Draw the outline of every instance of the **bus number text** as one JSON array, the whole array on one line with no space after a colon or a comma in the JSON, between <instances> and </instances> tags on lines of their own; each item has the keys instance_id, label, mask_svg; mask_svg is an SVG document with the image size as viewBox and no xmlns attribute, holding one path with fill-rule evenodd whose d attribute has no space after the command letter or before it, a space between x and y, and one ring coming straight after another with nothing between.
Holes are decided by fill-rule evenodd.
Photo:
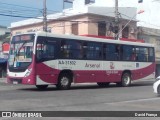
<instances>
[{"instance_id":1,"label":"bus number text","mask_svg":"<svg viewBox=\"0 0 160 120\"><path fill-rule=\"evenodd\" d=\"M76 61L59 61L59 64L64 65L76 65Z\"/></svg>"}]
</instances>

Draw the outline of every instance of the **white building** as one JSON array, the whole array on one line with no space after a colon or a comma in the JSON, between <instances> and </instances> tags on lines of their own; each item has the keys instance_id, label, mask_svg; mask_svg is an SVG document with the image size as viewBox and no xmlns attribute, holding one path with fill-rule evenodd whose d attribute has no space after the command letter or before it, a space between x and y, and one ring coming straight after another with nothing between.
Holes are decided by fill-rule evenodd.
<instances>
[{"instance_id":1,"label":"white building","mask_svg":"<svg viewBox=\"0 0 160 120\"><path fill-rule=\"evenodd\" d=\"M143 2L142 3L138 3L138 0L118 0L119 7L133 7L137 8L137 12L141 10L144 10L144 13L142 14L137 14L137 20L139 21L137 25L140 26L151 28L160 29L160 15L158 14L160 7L160 0L143 0ZM114 7L115 5L115 0L93 0L96 2L92 5L95 6L99 6L110 7ZM81 0L74 0L75 4L76 4L77 1L81 1L81 4L84 0ZM78 7L77 5L76 7ZM133 15L132 13L131 15Z\"/></svg>"},{"instance_id":2,"label":"white building","mask_svg":"<svg viewBox=\"0 0 160 120\"><path fill-rule=\"evenodd\" d=\"M95 35L99 35L99 33L108 36L114 36L114 34L112 30L110 30L110 26L113 21L114 23L115 11L115 0L74 0L73 3L73 7L68 9L65 9L63 12L49 15L47 16L48 22L48 27L50 30L52 32L60 34L66 34L66 33L70 34L81 35L88 34ZM160 27L160 16L156 14L158 10L159 12L160 2L157 1L159 0L143 0L143 2L138 4L138 0L118 0L119 6L119 17L120 21L119 28L121 29L127 24L128 24L127 29L122 31L119 35L119 37L128 38L135 39L137 38L138 31L137 30L137 25L140 26L150 28L159 29ZM40 19L29 19L16 22L12 23L11 26L12 34L16 34L34 31L42 31L43 29L43 20L41 16ZM160 42L159 37L153 38L145 38L145 36L142 36L144 39L156 45L156 48L159 48L159 44ZM159 49L156 49L156 57L158 57L160 52ZM141 14L136 14L141 10L145 11ZM99 25L100 22L105 22L105 24L103 24Z\"/></svg>"},{"instance_id":3,"label":"white building","mask_svg":"<svg viewBox=\"0 0 160 120\"><path fill-rule=\"evenodd\" d=\"M3 26L0 25L0 35L3 35L10 32L10 31L7 27Z\"/></svg>"},{"instance_id":4,"label":"white building","mask_svg":"<svg viewBox=\"0 0 160 120\"><path fill-rule=\"evenodd\" d=\"M137 17L134 17L139 21L137 25L140 26L152 28L159 29L160 27L160 16L156 14L159 11L160 3L158 0L143 0L143 2L142 3L138 3L138 0L118 0L119 7L120 7L128 7L128 9L131 9L131 6L133 9L133 7L137 9L137 12L141 10L144 10L144 13L140 14L137 14ZM114 16L114 9L113 9L115 6L115 0L70 0L68 1L73 1L73 8L68 9L64 11L65 16L74 15L72 14L77 14L86 13L88 9L88 7L107 7L111 9L112 7L112 10L109 15ZM11 28L14 27L21 25L25 25L30 22L32 21L32 23L42 22L42 20L32 19L31 21L31 19L27 21L22 21L13 23L11 24ZM130 11L126 10L127 13L122 12L119 8L119 11L120 15L124 17L125 16L129 18L127 19L130 19L136 14L132 12L132 14ZM63 16L60 12L58 16L58 13L56 16L56 14L48 16L49 19L52 19L56 17L63 17ZM100 13L100 11L95 11L98 12ZM105 11L107 12L105 14L110 12ZM90 4L87 3L91 2L90 3ZM111 13L112 11L112 15ZM85 4L86 3L88 4Z\"/></svg>"},{"instance_id":5,"label":"white building","mask_svg":"<svg viewBox=\"0 0 160 120\"><path fill-rule=\"evenodd\" d=\"M110 30L108 30L110 26L112 27L114 23L115 12L114 3L112 3L112 0L108 0L105 5L103 0L74 0L73 3L73 7L68 9L63 10L63 12L49 15L47 16L48 22L48 27L50 30L52 32L60 34L73 34L72 31L76 31L71 29L73 21L76 23L76 21L77 21L82 24L78 24L78 34L76 35L90 34L99 35L98 32L98 22L102 22L102 21L106 23L106 28L110 33ZM133 32L137 28L136 23L137 21L132 17L138 15L137 14L137 8L133 7L119 7L120 19L119 17L120 23L119 25L120 29L126 25L128 21L130 21L130 26L128 28L128 33L127 38L137 38L137 33ZM32 31L42 31L43 29L43 21L42 17L37 18L39 19L29 19L11 23L11 28L12 34L17 34ZM120 37L123 37L122 33L121 35L120 33ZM115 34L111 34L112 37ZM93 23L91 25L91 22L95 22ZM131 21L131 17L133 21ZM86 21L86 23L83 22ZM108 34L107 31L106 34Z\"/></svg>"}]
</instances>

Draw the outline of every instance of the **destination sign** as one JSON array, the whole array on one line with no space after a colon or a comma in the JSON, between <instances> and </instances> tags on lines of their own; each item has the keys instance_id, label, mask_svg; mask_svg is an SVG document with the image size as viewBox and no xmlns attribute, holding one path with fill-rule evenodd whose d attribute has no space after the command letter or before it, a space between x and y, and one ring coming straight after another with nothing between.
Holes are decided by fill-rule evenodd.
<instances>
[{"instance_id":1,"label":"destination sign","mask_svg":"<svg viewBox=\"0 0 160 120\"><path fill-rule=\"evenodd\" d=\"M34 36L32 33L32 35L30 34L28 35L22 35L14 36L13 39L14 42L19 41L26 41L33 40Z\"/></svg>"}]
</instances>

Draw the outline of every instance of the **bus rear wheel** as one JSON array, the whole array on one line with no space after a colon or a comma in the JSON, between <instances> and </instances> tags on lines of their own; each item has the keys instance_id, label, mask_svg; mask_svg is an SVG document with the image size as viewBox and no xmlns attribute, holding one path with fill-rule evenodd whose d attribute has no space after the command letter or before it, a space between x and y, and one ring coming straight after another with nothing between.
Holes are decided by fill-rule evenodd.
<instances>
[{"instance_id":1,"label":"bus rear wheel","mask_svg":"<svg viewBox=\"0 0 160 120\"><path fill-rule=\"evenodd\" d=\"M36 85L36 87L40 90L44 90L49 86L47 85Z\"/></svg>"},{"instance_id":2,"label":"bus rear wheel","mask_svg":"<svg viewBox=\"0 0 160 120\"><path fill-rule=\"evenodd\" d=\"M160 94L160 84L157 88L157 92L159 96Z\"/></svg>"},{"instance_id":3,"label":"bus rear wheel","mask_svg":"<svg viewBox=\"0 0 160 120\"><path fill-rule=\"evenodd\" d=\"M131 77L130 73L126 72L124 73L123 74L121 80L121 82L117 83L118 86L127 87L131 85Z\"/></svg>"},{"instance_id":4,"label":"bus rear wheel","mask_svg":"<svg viewBox=\"0 0 160 120\"><path fill-rule=\"evenodd\" d=\"M108 87L109 86L109 82L97 82L98 86L101 87Z\"/></svg>"},{"instance_id":5,"label":"bus rear wheel","mask_svg":"<svg viewBox=\"0 0 160 120\"><path fill-rule=\"evenodd\" d=\"M62 73L59 78L58 80L58 84L55 86L60 90L66 90L70 88L71 84L71 76L68 76L70 75L66 73Z\"/></svg>"}]
</instances>

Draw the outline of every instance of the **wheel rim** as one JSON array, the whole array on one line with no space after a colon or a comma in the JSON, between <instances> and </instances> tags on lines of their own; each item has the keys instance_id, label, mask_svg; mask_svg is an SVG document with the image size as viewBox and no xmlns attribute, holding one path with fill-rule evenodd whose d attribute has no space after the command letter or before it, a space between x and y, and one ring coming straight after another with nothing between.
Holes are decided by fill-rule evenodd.
<instances>
[{"instance_id":1,"label":"wheel rim","mask_svg":"<svg viewBox=\"0 0 160 120\"><path fill-rule=\"evenodd\" d=\"M61 85L63 86L67 86L69 82L68 78L67 77L63 77L61 80Z\"/></svg>"},{"instance_id":2,"label":"wheel rim","mask_svg":"<svg viewBox=\"0 0 160 120\"><path fill-rule=\"evenodd\" d=\"M160 94L160 86L158 86L157 91L158 94Z\"/></svg>"},{"instance_id":3,"label":"wheel rim","mask_svg":"<svg viewBox=\"0 0 160 120\"><path fill-rule=\"evenodd\" d=\"M130 82L130 78L127 74L125 77L124 75L124 82L127 86Z\"/></svg>"}]
</instances>

